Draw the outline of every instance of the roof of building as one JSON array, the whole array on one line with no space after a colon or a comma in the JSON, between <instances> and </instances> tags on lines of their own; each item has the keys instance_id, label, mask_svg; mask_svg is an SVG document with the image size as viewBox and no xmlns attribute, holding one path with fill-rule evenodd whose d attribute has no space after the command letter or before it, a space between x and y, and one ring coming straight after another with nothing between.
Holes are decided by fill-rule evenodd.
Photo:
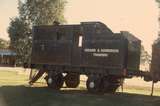
<instances>
[{"instance_id":1,"label":"roof of building","mask_svg":"<svg viewBox=\"0 0 160 106\"><path fill-rule=\"evenodd\" d=\"M15 56L17 54L15 52L9 49L0 49L0 55L3 56L3 55L10 56Z\"/></svg>"}]
</instances>

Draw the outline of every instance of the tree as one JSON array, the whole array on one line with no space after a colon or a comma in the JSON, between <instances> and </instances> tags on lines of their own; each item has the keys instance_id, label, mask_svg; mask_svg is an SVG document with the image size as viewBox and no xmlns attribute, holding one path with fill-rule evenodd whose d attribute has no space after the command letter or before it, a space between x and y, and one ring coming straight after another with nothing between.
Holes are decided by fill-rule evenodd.
<instances>
[{"instance_id":1,"label":"tree","mask_svg":"<svg viewBox=\"0 0 160 106\"><path fill-rule=\"evenodd\" d=\"M8 29L8 31L10 39L10 44L12 49L16 51L14 52L16 52L18 57L17 58L17 62L18 64L28 60L28 56L30 51L30 47L31 49L29 42L30 44L29 40L30 41L29 39L31 35L30 32L31 32L30 29L29 24L25 23L25 21L17 17L12 19L11 20L10 25Z\"/></svg>"},{"instance_id":2,"label":"tree","mask_svg":"<svg viewBox=\"0 0 160 106\"><path fill-rule=\"evenodd\" d=\"M151 56L147 53L149 52L145 51L144 46L141 46L141 54L140 63L143 64L150 64L151 58Z\"/></svg>"},{"instance_id":3,"label":"tree","mask_svg":"<svg viewBox=\"0 0 160 106\"><path fill-rule=\"evenodd\" d=\"M53 24L54 21L57 21L61 23L64 23L65 21L63 13L64 12L64 8L66 1L64 0L22 0L25 2L23 2L20 0L19 1L18 5L19 13L19 17L13 18L11 20L10 25L8 29L9 36L11 41L10 45L16 52L18 56L18 62L22 63L27 62L29 61L30 57L31 48L32 42L31 38L32 38L31 32L32 26L37 25L49 25Z\"/></svg>"},{"instance_id":4,"label":"tree","mask_svg":"<svg viewBox=\"0 0 160 106\"><path fill-rule=\"evenodd\" d=\"M160 0L155 0L159 5L159 9L160 7Z\"/></svg>"},{"instance_id":5,"label":"tree","mask_svg":"<svg viewBox=\"0 0 160 106\"><path fill-rule=\"evenodd\" d=\"M0 49L5 49L9 47L9 42L5 40L1 39L0 40Z\"/></svg>"},{"instance_id":6,"label":"tree","mask_svg":"<svg viewBox=\"0 0 160 106\"><path fill-rule=\"evenodd\" d=\"M54 21L57 21L61 23L64 23L65 21L63 13L64 13L64 7L66 3L66 1L64 0L25 0L25 2L23 3L19 1L19 10L20 10L19 12L20 16L24 18L30 22L31 22L32 25L48 25L53 24Z\"/></svg>"},{"instance_id":7,"label":"tree","mask_svg":"<svg viewBox=\"0 0 160 106\"><path fill-rule=\"evenodd\" d=\"M160 33L159 31L158 38L153 42L155 43L160 42ZM156 0L156 1L159 5L159 9L160 7L160 0ZM160 15L158 18L159 24L160 26ZM159 12L159 14L160 14L160 13Z\"/></svg>"}]
</instances>

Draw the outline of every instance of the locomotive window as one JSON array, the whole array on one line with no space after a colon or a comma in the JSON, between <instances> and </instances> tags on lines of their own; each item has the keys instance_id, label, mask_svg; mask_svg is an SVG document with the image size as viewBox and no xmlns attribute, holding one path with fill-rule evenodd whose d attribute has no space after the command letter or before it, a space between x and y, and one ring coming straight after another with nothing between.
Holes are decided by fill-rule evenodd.
<instances>
[{"instance_id":1,"label":"locomotive window","mask_svg":"<svg viewBox=\"0 0 160 106\"><path fill-rule=\"evenodd\" d=\"M81 36L79 36L79 40L78 47L82 47L82 43L83 37Z\"/></svg>"}]
</instances>

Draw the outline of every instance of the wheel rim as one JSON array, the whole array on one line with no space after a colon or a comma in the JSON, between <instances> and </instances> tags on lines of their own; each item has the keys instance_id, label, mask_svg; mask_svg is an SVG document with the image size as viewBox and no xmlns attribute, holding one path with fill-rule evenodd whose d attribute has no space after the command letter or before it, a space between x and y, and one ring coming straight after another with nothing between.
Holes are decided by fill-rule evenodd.
<instances>
[{"instance_id":1,"label":"wheel rim","mask_svg":"<svg viewBox=\"0 0 160 106\"><path fill-rule=\"evenodd\" d=\"M78 86L80 82L80 78L79 74L74 73L70 73L66 75L65 78L65 82L66 86L70 88L74 88L78 87Z\"/></svg>"},{"instance_id":2,"label":"wheel rim","mask_svg":"<svg viewBox=\"0 0 160 106\"><path fill-rule=\"evenodd\" d=\"M94 82L90 82L89 85L90 88L94 88L95 87L95 83Z\"/></svg>"},{"instance_id":3,"label":"wheel rim","mask_svg":"<svg viewBox=\"0 0 160 106\"><path fill-rule=\"evenodd\" d=\"M52 84L53 82L52 78L49 78L48 81L49 84Z\"/></svg>"},{"instance_id":4,"label":"wheel rim","mask_svg":"<svg viewBox=\"0 0 160 106\"><path fill-rule=\"evenodd\" d=\"M58 74L56 75L46 79L48 87L52 88L53 89L58 90L62 87L64 82L63 77L63 75L62 74Z\"/></svg>"},{"instance_id":5,"label":"wheel rim","mask_svg":"<svg viewBox=\"0 0 160 106\"><path fill-rule=\"evenodd\" d=\"M87 81L86 85L89 92L94 93L99 93L100 89L101 82L101 78L96 76L89 76L87 80Z\"/></svg>"}]
</instances>

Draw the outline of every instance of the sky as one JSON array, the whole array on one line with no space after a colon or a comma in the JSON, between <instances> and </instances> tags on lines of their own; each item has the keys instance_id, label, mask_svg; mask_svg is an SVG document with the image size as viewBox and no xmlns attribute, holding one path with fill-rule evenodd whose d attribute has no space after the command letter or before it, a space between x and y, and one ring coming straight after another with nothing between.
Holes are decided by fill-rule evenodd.
<instances>
[{"instance_id":1,"label":"sky","mask_svg":"<svg viewBox=\"0 0 160 106\"><path fill-rule=\"evenodd\" d=\"M154 1L156 0L68 0L68 2L66 5L65 12L65 16L68 24L75 24L86 21L100 21L106 24L112 31L116 33L122 31L129 31L141 40L143 45L144 45L146 50L151 53L151 46L153 42L157 37L158 33L158 13L159 9L158 8L158 4ZM9 26L10 18L13 17L17 16L18 12L17 11L17 0L0 0L0 14L1 12L0 19L0 38L6 39L8 40L9 38L7 32L7 27Z\"/></svg>"}]
</instances>

